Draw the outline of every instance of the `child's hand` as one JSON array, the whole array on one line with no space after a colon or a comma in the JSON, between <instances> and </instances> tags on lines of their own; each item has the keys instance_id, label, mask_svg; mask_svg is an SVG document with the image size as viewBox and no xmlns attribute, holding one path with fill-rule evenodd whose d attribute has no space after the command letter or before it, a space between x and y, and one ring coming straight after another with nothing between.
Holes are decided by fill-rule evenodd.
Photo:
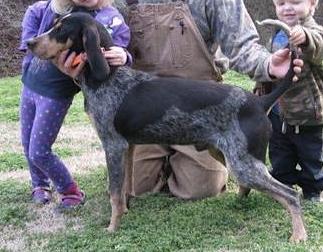
<instances>
[{"instance_id":1,"label":"child's hand","mask_svg":"<svg viewBox=\"0 0 323 252\"><path fill-rule=\"evenodd\" d=\"M108 61L109 65L116 66L121 66L126 64L127 60L127 54L125 50L121 47L116 46L112 46L107 51L103 49L102 51L104 55L104 56Z\"/></svg>"},{"instance_id":2,"label":"child's hand","mask_svg":"<svg viewBox=\"0 0 323 252\"><path fill-rule=\"evenodd\" d=\"M60 71L73 78L76 78L80 73L82 71L86 61L86 56L84 53L77 56L75 52L72 52L67 58L68 51L70 50L64 50L59 56L58 54L57 61L53 63L58 67ZM78 61L77 63L76 59L77 57Z\"/></svg>"},{"instance_id":3,"label":"child's hand","mask_svg":"<svg viewBox=\"0 0 323 252\"><path fill-rule=\"evenodd\" d=\"M306 35L303 29L300 25L297 25L291 28L290 38L290 41L294 46L298 46L306 43Z\"/></svg>"}]
</instances>

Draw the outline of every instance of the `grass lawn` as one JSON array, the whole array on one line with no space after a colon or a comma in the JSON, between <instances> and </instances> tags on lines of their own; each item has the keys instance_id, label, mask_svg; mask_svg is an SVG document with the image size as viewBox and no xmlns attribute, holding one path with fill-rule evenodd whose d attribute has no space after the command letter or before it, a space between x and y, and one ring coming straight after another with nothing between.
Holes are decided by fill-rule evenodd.
<instances>
[{"instance_id":1,"label":"grass lawn","mask_svg":"<svg viewBox=\"0 0 323 252\"><path fill-rule=\"evenodd\" d=\"M196 201L184 201L161 194L155 195L147 195L131 200L129 213L123 217L120 230L113 234L108 234L106 228L111 212L106 188L107 174L103 153L99 142L83 110L83 95L77 95L54 147L55 152L62 158L87 194L87 200L84 206L71 213L61 214L54 211L58 199L56 194L54 203L41 207L35 207L30 200L30 191L29 176L19 139L18 106L19 108L20 81L18 77L0 79L0 247L0 251L314 251L323 251L323 209L322 205L303 202L304 218L309 237L308 242L294 245L288 242L291 230L291 220L286 211L277 203L260 193L253 191L247 199L237 199L237 188L234 179L230 179L227 193L218 198L212 198ZM239 83L242 87L250 90L253 84L248 78L230 71L225 77L226 83Z\"/></svg>"}]
</instances>

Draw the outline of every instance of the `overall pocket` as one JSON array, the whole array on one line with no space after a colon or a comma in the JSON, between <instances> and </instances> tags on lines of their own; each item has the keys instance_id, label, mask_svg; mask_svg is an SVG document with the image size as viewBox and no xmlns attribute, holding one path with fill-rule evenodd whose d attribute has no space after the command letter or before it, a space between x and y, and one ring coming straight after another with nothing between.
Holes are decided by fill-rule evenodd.
<instances>
[{"instance_id":1,"label":"overall pocket","mask_svg":"<svg viewBox=\"0 0 323 252\"><path fill-rule=\"evenodd\" d=\"M129 19L129 24L132 36L129 49L133 56L134 57L135 67L143 69L150 68L179 68L183 67L192 60L192 33L186 25L185 19L181 17L177 19L177 15L173 12L168 13L162 13L157 16L153 13L148 15L141 15L138 13Z\"/></svg>"},{"instance_id":2,"label":"overall pocket","mask_svg":"<svg viewBox=\"0 0 323 252\"><path fill-rule=\"evenodd\" d=\"M153 16L142 16L138 14L135 16L134 14L129 20L129 25L131 32L131 39L129 47L129 51L130 51L134 59L135 66L142 67L151 66L155 66L158 61L158 56L157 54L158 50L156 42L157 38L155 29L156 29L154 22Z\"/></svg>"}]
</instances>

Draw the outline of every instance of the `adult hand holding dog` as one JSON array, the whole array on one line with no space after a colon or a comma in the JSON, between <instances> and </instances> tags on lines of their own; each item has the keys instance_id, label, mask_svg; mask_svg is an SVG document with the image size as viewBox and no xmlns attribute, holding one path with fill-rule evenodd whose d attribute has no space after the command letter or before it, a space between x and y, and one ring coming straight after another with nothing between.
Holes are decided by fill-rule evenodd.
<instances>
[{"instance_id":1,"label":"adult hand holding dog","mask_svg":"<svg viewBox=\"0 0 323 252\"><path fill-rule=\"evenodd\" d=\"M290 53L289 49L281 49L283 50L279 50L272 54L270 60L269 64L269 68L268 70L270 75L278 79L280 79L284 77L288 71L288 70L290 66ZM302 59L294 59L293 63L294 65L294 71L296 75L294 76L293 80L295 83L298 79L297 75L301 73L304 63Z\"/></svg>"}]
</instances>

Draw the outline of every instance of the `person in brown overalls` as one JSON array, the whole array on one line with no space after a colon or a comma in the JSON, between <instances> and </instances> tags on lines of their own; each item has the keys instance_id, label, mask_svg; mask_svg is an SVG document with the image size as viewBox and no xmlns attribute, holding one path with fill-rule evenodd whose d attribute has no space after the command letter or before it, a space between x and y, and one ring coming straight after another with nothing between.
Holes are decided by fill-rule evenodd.
<instances>
[{"instance_id":1,"label":"person in brown overalls","mask_svg":"<svg viewBox=\"0 0 323 252\"><path fill-rule=\"evenodd\" d=\"M221 70L215 65L211 55L192 17L187 5L181 2L158 5L132 5L128 14L128 24L132 32L132 39L129 49L134 59L134 68L163 76L175 76L194 79L214 80L221 81ZM130 177L128 193L133 196L137 196L147 192L158 192L167 184L171 194L177 197L185 199L196 199L219 194L225 190L228 176L224 160L220 152L218 161L211 157L207 150L199 152L192 146L173 145L169 146L153 145L136 145L134 155L134 161Z\"/></svg>"},{"instance_id":2,"label":"person in brown overalls","mask_svg":"<svg viewBox=\"0 0 323 252\"><path fill-rule=\"evenodd\" d=\"M224 4L219 1L184 1L140 1L128 0L126 1L115 1L116 6L124 16L131 30L131 41L129 50L134 59L134 68L162 76L176 76L185 78L222 81L222 74L225 69L222 54L216 40L212 35L219 27L212 27L213 15L219 15L218 21L230 22L227 16L234 16L231 25L223 23L227 29L226 34L219 34L221 41L221 47L226 51L234 69L252 75L259 75L263 78L269 78L265 67L269 52L264 52L262 47L254 43L258 38L257 33L242 1L230 1L231 3ZM132 170L128 171L128 194L135 196L148 192L159 192L166 184L172 195L185 199L198 199L210 196L216 196L225 191L228 175L223 155L219 150L217 159L212 158L207 151L197 151L194 146L187 146L173 145L169 146L153 145L136 145L134 153ZM237 50L235 43L246 43L246 47L242 46ZM247 58L240 55L247 50L250 54ZM241 56L241 61L234 59ZM214 13L224 11L221 15ZM228 40L228 47L224 44ZM191 13L195 13L194 18ZM233 30L238 28L237 32Z\"/></svg>"}]
</instances>

